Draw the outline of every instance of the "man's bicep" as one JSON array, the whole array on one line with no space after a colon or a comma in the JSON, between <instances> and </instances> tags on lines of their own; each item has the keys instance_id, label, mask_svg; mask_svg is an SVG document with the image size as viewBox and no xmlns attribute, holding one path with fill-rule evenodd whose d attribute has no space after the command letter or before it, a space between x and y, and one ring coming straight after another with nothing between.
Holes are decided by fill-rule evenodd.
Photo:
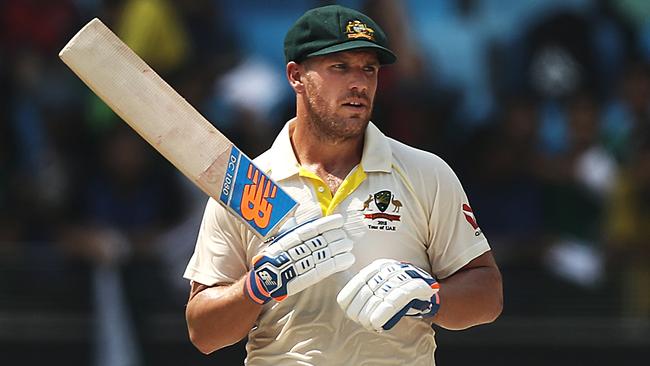
<instances>
[{"instance_id":1,"label":"man's bicep","mask_svg":"<svg viewBox=\"0 0 650 366\"><path fill-rule=\"evenodd\" d=\"M200 293L205 290L209 288L225 289L231 285L229 284L222 284L208 285L195 281L191 281L190 284L190 293L188 303Z\"/></svg>"},{"instance_id":2,"label":"man's bicep","mask_svg":"<svg viewBox=\"0 0 650 366\"><path fill-rule=\"evenodd\" d=\"M490 250L473 259L455 273L474 270L479 270L485 282L486 286L491 287L502 295L502 280L500 271L491 250Z\"/></svg>"},{"instance_id":3,"label":"man's bicep","mask_svg":"<svg viewBox=\"0 0 650 366\"><path fill-rule=\"evenodd\" d=\"M195 281L191 281L190 284L190 292L188 302L192 300L197 294L206 289L210 287L204 284Z\"/></svg>"},{"instance_id":4,"label":"man's bicep","mask_svg":"<svg viewBox=\"0 0 650 366\"><path fill-rule=\"evenodd\" d=\"M491 250L488 250L482 254L468 262L468 263L458 270L461 271L466 270L474 268L493 268L498 270L498 268L495 260Z\"/></svg>"}]
</instances>

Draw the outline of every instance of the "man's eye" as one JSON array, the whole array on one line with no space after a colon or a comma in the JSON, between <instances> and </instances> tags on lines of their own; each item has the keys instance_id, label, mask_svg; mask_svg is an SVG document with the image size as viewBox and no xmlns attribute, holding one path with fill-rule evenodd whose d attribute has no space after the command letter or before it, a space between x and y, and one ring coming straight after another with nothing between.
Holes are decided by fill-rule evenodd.
<instances>
[{"instance_id":1,"label":"man's eye","mask_svg":"<svg viewBox=\"0 0 650 366\"><path fill-rule=\"evenodd\" d=\"M346 65L344 64L335 64L334 63L333 68L338 69L345 69L346 67Z\"/></svg>"},{"instance_id":2,"label":"man's eye","mask_svg":"<svg viewBox=\"0 0 650 366\"><path fill-rule=\"evenodd\" d=\"M376 72L376 67L372 66L366 66L368 67L364 67L364 71L367 72L372 73Z\"/></svg>"}]
</instances>

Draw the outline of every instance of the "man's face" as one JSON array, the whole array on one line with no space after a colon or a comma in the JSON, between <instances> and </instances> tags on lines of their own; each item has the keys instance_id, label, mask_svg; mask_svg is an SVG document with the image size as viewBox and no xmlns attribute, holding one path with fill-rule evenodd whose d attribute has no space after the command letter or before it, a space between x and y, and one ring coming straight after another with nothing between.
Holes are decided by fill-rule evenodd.
<instances>
[{"instance_id":1,"label":"man's face","mask_svg":"<svg viewBox=\"0 0 650 366\"><path fill-rule=\"evenodd\" d=\"M306 107L313 130L323 138L331 140L345 140L357 137L363 134L371 116L380 65L375 52L364 50L355 50L314 57L302 62L303 68Z\"/></svg>"}]
</instances>

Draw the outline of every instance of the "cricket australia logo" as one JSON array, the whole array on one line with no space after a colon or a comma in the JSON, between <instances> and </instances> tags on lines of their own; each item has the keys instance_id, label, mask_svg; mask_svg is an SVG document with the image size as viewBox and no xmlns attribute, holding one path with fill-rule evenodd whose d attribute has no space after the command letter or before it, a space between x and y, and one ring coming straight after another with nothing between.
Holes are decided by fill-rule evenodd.
<instances>
[{"instance_id":1,"label":"cricket australia logo","mask_svg":"<svg viewBox=\"0 0 650 366\"><path fill-rule=\"evenodd\" d=\"M347 23L345 32L349 39L357 39L361 38L373 41L375 40L374 35L374 30L365 24L358 20L352 20Z\"/></svg>"},{"instance_id":2,"label":"cricket australia logo","mask_svg":"<svg viewBox=\"0 0 650 366\"><path fill-rule=\"evenodd\" d=\"M364 219L367 220L369 229L373 230L390 231L396 231L401 218L400 210L403 206L401 201L395 198L395 195L389 190L383 190L373 194L369 194L367 199L363 203L363 207L360 211L364 211Z\"/></svg>"}]
</instances>

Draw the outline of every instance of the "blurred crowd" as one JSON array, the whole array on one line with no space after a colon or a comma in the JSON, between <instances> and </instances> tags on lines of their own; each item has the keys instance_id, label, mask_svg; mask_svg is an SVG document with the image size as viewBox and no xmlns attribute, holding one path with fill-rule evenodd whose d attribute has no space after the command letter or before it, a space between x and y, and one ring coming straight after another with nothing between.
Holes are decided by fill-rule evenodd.
<instances>
[{"instance_id":1,"label":"blurred crowd","mask_svg":"<svg viewBox=\"0 0 650 366\"><path fill-rule=\"evenodd\" d=\"M335 2L365 11L385 28L399 62L382 70L373 120L388 136L444 157L459 175L504 275L506 304L503 316L598 316L650 318L650 245L645 230L650 227L650 1L560 0L531 1L511 0L351 0ZM294 111L294 97L285 79L282 43L286 30L307 9L334 1L192 0L2 0L0 8L0 309L40 307L97 311L100 332L114 333L121 308L137 320L138 314L163 307L182 313L189 287L181 275L193 248L205 197L93 95L57 57L58 50L90 19L98 16L198 110L252 157L264 151ZM101 311L106 302L122 302Z\"/></svg>"}]
</instances>

